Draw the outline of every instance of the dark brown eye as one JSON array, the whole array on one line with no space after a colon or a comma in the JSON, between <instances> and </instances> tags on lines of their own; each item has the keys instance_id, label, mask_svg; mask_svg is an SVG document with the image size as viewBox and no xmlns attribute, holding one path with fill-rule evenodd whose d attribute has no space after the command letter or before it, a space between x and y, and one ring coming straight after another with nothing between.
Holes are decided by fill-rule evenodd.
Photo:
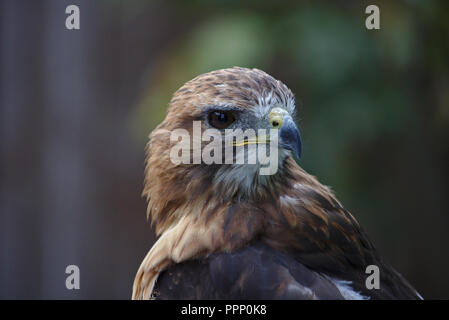
<instances>
[{"instance_id":1,"label":"dark brown eye","mask_svg":"<svg viewBox=\"0 0 449 320\"><path fill-rule=\"evenodd\" d=\"M213 111L209 113L208 118L209 124L215 128L220 129L224 129L228 127L235 121L235 117L233 113L230 111Z\"/></svg>"}]
</instances>

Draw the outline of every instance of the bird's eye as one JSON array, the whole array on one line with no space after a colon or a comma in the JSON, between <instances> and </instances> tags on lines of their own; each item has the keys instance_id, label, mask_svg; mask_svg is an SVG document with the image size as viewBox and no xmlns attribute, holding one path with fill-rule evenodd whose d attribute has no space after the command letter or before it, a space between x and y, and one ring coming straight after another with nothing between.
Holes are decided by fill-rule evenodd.
<instances>
[{"instance_id":1,"label":"bird's eye","mask_svg":"<svg viewBox=\"0 0 449 320\"><path fill-rule=\"evenodd\" d=\"M209 124L215 128L220 129L224 129L228 127L236 120L234 114L230 111L211 111L208 116L208 120Z\"/></svg>"}]
</instances>

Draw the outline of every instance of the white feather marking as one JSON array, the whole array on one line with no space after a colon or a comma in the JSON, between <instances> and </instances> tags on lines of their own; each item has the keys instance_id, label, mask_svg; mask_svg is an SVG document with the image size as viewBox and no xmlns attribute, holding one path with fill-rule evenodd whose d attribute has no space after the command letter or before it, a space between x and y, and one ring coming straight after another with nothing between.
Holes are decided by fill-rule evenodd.
<instances>
[{"instance_id":1,"label":"white feather marking","mask_svg":"<svg viewBox=\"0 0 449 320\"><path fill-rule=\"evenodd\" d=\"M335 284L345 300L368 300L371 298L366 296L365 296L356 291L350 286L353 283L350 281L342 280L331 278L329 279Z\"/></svg>"},{"instance_id":2,"label":"white feather marking","mask_svg":"<svg viewBox=\"0 0 449 320\"><path fill-rule=\"evenodd\" d=\"M254 112L258 118L263 118L267 117L271 109L275 107L279 107L285 109L292 116L295 110L295 106L294 99L290 98L291 97L287 98L287 101L280 101L279 98L271 91L258 96L258 102L256 108L254 108Z\"/></svg>"}]
</instances>

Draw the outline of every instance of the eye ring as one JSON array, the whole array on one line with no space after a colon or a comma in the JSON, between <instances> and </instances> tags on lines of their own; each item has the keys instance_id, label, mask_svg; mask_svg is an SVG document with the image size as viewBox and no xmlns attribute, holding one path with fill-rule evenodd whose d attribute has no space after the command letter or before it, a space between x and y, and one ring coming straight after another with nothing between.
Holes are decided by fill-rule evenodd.
<instances>
[{"instance_id":1,"label":"eye ring","mask_svg":"<svg viewBox=\"0 0 449 320\"><path fill-rule=\"evenodd\" d=\"M236 119L234 113L231 111L225 110L227 111L221 110L214 110L208 113L208 121L211 126L218 129L223 129L228 128L231 124L235 122Z\"/></svg>"}]
</instances>

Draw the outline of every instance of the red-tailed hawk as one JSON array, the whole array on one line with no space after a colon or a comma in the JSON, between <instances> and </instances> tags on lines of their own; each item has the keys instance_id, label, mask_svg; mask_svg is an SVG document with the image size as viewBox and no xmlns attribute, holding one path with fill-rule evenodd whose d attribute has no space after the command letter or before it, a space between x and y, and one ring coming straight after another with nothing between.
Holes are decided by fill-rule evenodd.
<instances>
[{"instance_id":1,"label":"red-tailed hawk","mask_svg":"<svg viewBox=\"0 0 449 320\"><path fill-rule=\"evenodd\" d=\"M301 151L300 133L294 120L297 112L293 94L284 84L260 70L235 67L203 74L188 82L175 93L170 103L165 120L151 133L147 149L144 195L148 201L148 211L159 237L141 264L134 281L133 299L388 299L419 299L419 295L413 287L381 257L354 217L344 208L327 187L321 184L298 165L294 158L299 158ZM269 174L261 174L262 163L237 163L234 155L234 162L210 163L194 160L194 138L186 140L182 151L187 152L187 162L173 161L173 147L179 140L173 141L170 134L181 128L190 138L195 136L195 122L202 131L213 129L221 135L210 139L200 139L197 146L204 148L213 141L219 141L220 150L214 149L212 156L224 158L227 151L240 147L249 154L249 146L269 145L272 132L277 132L278 145L275 151L277 167ZM227 139L225 131L239 129L270 130L265 137L245 138L240 141ZM376 266L379 272L379 288L367 288L367 266Z\"/></svg>"}]
</instances>

